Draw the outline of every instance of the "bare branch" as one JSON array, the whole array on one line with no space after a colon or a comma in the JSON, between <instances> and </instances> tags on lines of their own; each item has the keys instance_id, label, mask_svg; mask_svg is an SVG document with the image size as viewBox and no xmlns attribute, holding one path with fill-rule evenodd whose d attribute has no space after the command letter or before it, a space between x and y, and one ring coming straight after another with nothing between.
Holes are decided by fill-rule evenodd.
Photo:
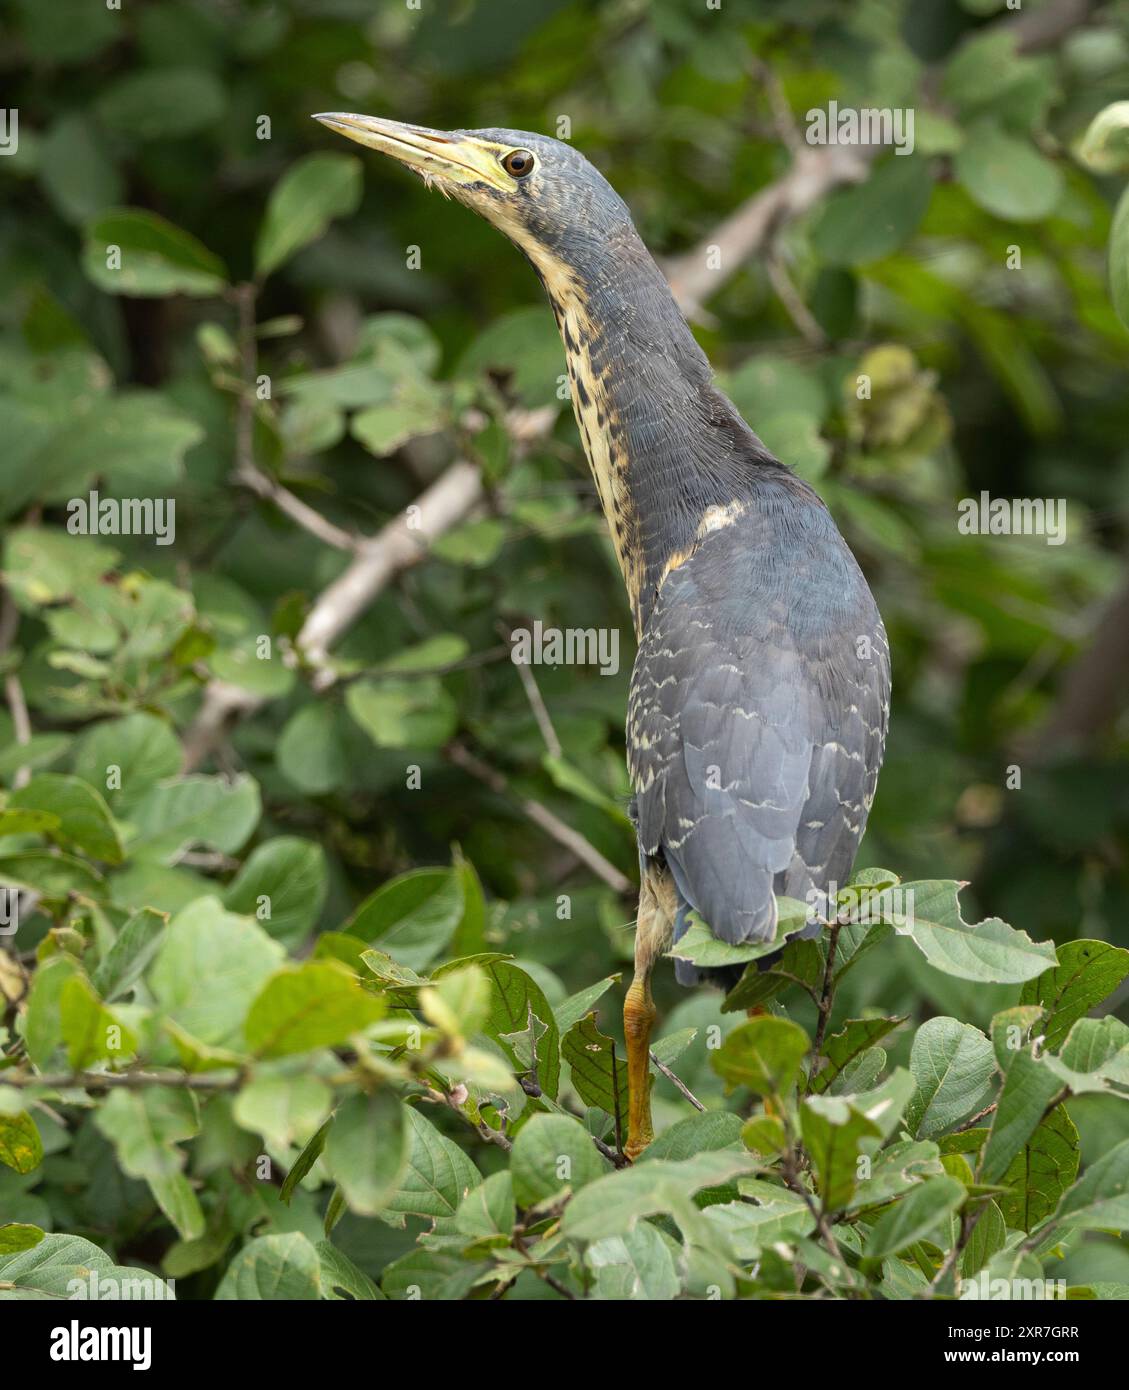
<instances>
[{"instance_id":1,"label":"bare branch","mask_svg":"<svg viewBox=\"0 0 1129 1390\"><path fill-rule=\"evenodd\" d=\"M32 730L28 709L22 685L17 674L13 671L6 676L4 682L5 696L11 718L16 744L23 746L31 742ZM0 591L0 657L8 650L14 641L19 625L19 612L6 588ZM12 789L18 789L25 785L30 778L30 767L22 766L15 771L12 780Z\"/></svg>"},{"instance_id":2,"label":"bare branch","mask_svg":"<svg viewBox=\"0 0 1129 1390\"><path fill-rule=\"evenodd\" d=\"M704 1112L706 1108L696 1097L674 1072L655 1055L654 1051L650 1051L649 1056L651 1061L663 1076L667 1078L692 1105L700 1112Z\"/></svg>"},{"instance_id":3,"label":"bare branch","mask_svg":"<svg viewBox=\"0 0 1129 1390\"><path fill-rule=\"evenodd\" d=\"M617 893L626 893L631 887L629 880L594 847L586 839L538 802L511 792L509 782L502 773L486 764L459 743L454 742L445 749L447 759L480 781L498 795L511 797L526 817L572 853Z\"/></svg>"},{"instance_id":4,"label":"bare branch","mask_svg":"<svg viewBox=\"0 0 1129 1390\"><path fill-rule=\"evenodd\" d=\"M485 496L477 467L466 461L456 461L402 513L370 540L359 543L355 560L322 593L308 615L296 643L307 661L316 667L324 665L330 647L353 624L394 577L425 558L433 541L462 521ZM332 675L322 684L332 683Z\"/></svg>"}]
</instances>

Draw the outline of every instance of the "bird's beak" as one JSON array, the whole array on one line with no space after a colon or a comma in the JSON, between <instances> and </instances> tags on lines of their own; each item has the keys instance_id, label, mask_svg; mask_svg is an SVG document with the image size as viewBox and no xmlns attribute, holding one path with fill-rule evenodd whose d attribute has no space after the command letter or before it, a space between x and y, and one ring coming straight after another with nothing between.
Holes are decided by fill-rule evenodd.
<instances>
[{"instance_id":1,"label":"bird's beak","mask_svg":"<svg viewBox=\"0 0 1129 1390\"><path fill-rule=\"evenodd\" d=\"M485 184L502 192L511 192L517 184L503 169L499 161L508 148L473 137L440 131L370 116L345 113L319 113L313 118L350 139L390 156L427 177L436 177L458 185Z\"/></svg>"}]
</instances>

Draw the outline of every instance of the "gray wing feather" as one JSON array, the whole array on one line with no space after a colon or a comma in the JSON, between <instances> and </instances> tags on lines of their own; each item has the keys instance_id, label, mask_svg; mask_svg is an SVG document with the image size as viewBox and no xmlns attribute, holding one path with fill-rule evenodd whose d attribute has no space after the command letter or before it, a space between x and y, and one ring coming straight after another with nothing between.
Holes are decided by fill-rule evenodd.
<instances>
[{"instance_id":1,"label":"gray wing feather","mask_svg":"<svg viewBox=\"0 0 1129 1390\"><path fill-rule=\"evenodd\" d=\"M889 662L884 630L866 583L826 513L815 521L809 555L801 545L787 568L771 562L746 526L733 526L709 536L662 587L642 637L633 675L628 718L628 747L642 857L662 858L670 868L682 901L679 934L688 908L696 908L716 936L731 942L769 939L776 928L775 892L800 898L846 879L865 826L882 756L889 702Z\"/></svg>"}]
</instances>

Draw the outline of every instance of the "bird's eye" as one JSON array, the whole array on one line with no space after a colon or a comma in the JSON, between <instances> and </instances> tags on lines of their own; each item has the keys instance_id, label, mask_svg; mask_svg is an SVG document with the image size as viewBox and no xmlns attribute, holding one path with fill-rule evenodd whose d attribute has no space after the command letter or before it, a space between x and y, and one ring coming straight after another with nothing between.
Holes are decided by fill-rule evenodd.
<instances>
[{"instance_id":1,"label":"bird's eye","mask_svg":"<svg viewBox=\"0 0 1129 1390\"><path fill-rule=\"evenodd\" d=\"M516 178L522 178L529 174L534 166L534 157L530 151L521 149L511 151L501 159L502 166L507 173Z\"/></svg>"}]
</instances>

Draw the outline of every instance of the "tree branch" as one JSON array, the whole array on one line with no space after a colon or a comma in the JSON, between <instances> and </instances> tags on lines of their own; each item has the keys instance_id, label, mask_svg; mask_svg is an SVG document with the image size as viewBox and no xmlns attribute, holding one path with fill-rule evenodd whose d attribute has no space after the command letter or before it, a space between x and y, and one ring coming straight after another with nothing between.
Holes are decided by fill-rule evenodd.
<instances>
[{"instance_id":1,"label":"tree branch","mask_svg":"<svg viewBox=\"0 0 1129 1390\"><path fill-rule=\"evenodd\" d=\"M507 777L474 755L460 743L454 741L444 750L448 760L477 779L498 795L512 798L526 817L573 854L618 894L630 890L630 881L588 841L540 803L512 792Z\"/></svg>"}]
</instances>

